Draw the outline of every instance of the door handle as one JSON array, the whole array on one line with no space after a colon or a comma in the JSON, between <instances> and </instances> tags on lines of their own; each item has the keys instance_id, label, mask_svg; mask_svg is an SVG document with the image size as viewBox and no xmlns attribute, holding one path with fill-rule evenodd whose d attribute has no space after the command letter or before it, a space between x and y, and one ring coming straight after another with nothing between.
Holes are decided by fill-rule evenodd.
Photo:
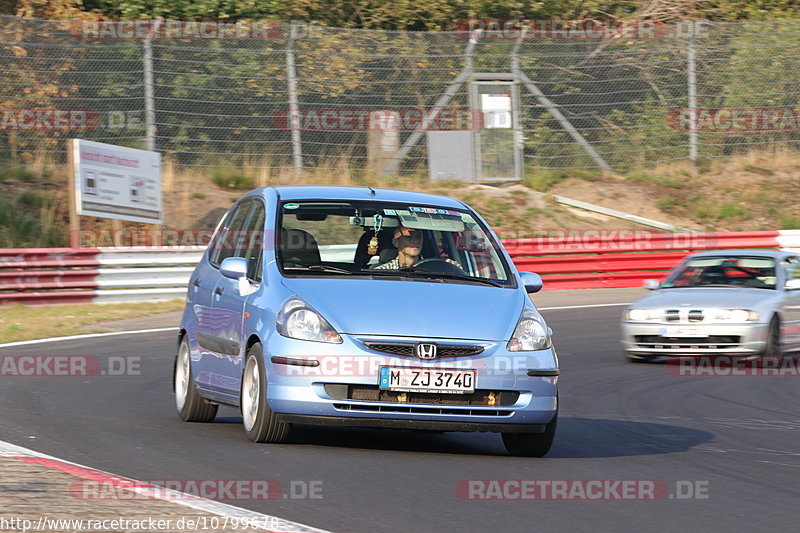
<instances>
[{"instance_id":1,"label":"door handle","mask_svg":"<svg viewBox=\"0 0 800 533\"><path fill-rule=\"evenodd\" d=\"M224 289L223 288L222 286L218 286L214 291L214 294L219 295L221 295L222 294Z\"/></svg>"},{"instance_id":2,"label":"door handle","mask_svg":"<svg viewBox=\"0 0 800 533\"><path fill-rule=\"evenodd\" d=\"M198 287L200 286L201 280L198 278L196 278L193 282L193 286Z\"/></svg>"}]
</instances>

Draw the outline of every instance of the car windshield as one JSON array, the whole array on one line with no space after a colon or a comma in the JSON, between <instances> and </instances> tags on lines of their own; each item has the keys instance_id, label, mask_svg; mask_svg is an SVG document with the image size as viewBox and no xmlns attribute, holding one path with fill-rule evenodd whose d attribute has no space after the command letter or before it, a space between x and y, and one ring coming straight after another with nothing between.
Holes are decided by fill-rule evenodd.
<instances>
[{"instance_id":1,"label":"car windshield","mask_svg":"<svg viewBox=\"0 0 800 533\"><path fill-rule=\"evenodd\" d=\"M377 278L398 276L436 278L445 281L486 283L501 286L513 286L513 279L495 241L470 211L433 206L370 201L288 201L281 204L278 237L278 264L286 275L353 275Z\"/></svg>"},{"instance_id":2,"label":"car windshield","mask_svg":"<svg viewBox=\"0 0 800 533\"><path fill-rule=\"evenodd\" d=\"M704 256L688 260L669 276L661 288L726 286L771 289L776 289L776 277L775 260L769 257L749 256Z\"/></svg>"}]
</instances>

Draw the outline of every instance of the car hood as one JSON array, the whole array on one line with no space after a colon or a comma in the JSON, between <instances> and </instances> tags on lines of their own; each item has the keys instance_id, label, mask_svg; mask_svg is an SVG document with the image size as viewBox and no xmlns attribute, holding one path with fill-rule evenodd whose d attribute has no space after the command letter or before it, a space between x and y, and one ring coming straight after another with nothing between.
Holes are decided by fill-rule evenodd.
<instances>
[{"instance_id":1,"label":"car hood","mask_svg":"<svg viewBox=\"0 0 800 533\"><path fill-rule=\"evenodd\" d=\"M356 335L405 336L500 341L510 338L522 310L525 294L519 290L461 283L373 279L369 280L350 279L284 278L284 286L308 303L326 319L340 333Z\"/></svg>"},{"instance_id":2,"label":"car hood","mask_svg":"<svg viewBox=\"0 0 800 533\"><path fill-rule=\"evenodd\" d=\"M663 289L637 300L631 307L657 308L679 308L683 307L700 308L722 308L729 309L758 307L771 300L780 298L780 291L765 289L717 287L719 288L677 288Z\"/></svg>"}]
</instances>

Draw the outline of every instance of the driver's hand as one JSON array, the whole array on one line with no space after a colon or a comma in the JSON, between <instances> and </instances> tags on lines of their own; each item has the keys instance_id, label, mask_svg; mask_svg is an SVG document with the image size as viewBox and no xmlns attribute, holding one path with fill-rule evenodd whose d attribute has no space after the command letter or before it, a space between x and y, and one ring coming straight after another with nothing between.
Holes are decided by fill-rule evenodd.
<instances>
[{"instance_id":1,"label":"driver's hand","mask_svg":"<svg viewBox=\"0 0 800 533\"><path fill-rule=\"evenodd\" d=\"M457 266L463 270L463 268L461 264L454 260L447 258L449 259L445 259L446 262L453 264Z\"/></svg>"}]
</instances>

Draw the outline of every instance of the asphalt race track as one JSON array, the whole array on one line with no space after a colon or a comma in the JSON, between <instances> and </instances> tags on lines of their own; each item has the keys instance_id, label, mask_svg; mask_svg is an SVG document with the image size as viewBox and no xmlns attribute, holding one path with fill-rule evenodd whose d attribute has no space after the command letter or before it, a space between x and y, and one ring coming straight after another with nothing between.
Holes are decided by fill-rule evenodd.
<instances>
[{"instance_id":1,"label":"asphalt race track","mask_svg":"<svg viewBox=\"0 0 800 533\"><path fill-rule=\"evenodd\" d=\"M141 375L78 377L3 377L0 438L51 455L136 479L276 479L285 487L293 481L322 481L322 499L229 502L239 506L337 532L412 531L462 532L469 531L708 531L785 530L796 523L800 473L800 416L798 412L798 377L678 377L664 365L627 363L619 351L617 323L622 306L543 311L554 332L563 372L560 381L561 416L554 448L543 460L507 457L499 435L450 433L438 434L391 430L296 427L289 445L256 445L245 439L237 410L222 408L215 424L183 424L175 413L171 388L171 368L174 351L174 332L89 339L0 349L0 355L55 354L141 357ZM674 494L658 501L468 501L455 496L456 483L468 479L607 480L663 480ZM707 498L682 499L688 486L708 491Z\"/></svg>"}]
</instances>

